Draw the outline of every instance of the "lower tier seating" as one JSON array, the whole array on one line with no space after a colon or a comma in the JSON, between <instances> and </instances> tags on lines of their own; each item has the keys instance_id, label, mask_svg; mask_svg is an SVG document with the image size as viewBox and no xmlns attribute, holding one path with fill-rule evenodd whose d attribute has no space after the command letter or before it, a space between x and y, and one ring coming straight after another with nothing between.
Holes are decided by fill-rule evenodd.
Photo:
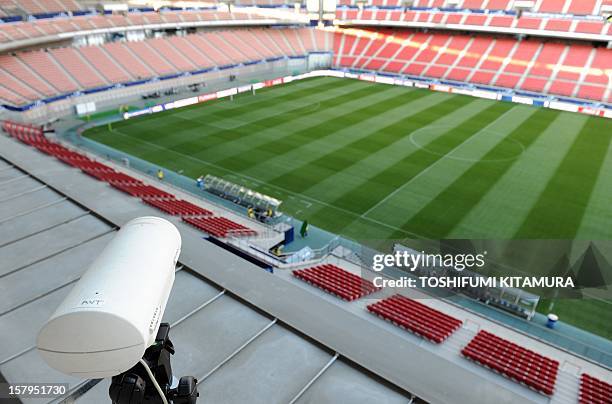
<instances>
[{"instance_id":1,"label":"lower tier seating","mask_svg":"<svg viewBox=\"0 0 612 404\"><path fill-rule=\"evenodd\" d=\"M376 287L369 281L364 279L359 276L333 265L327 264L318 266L294 271L294 276L315 286L344 300L351 301L355 300L379 290L380 289Z\"/></svg>"},{"instance_id":2,"label":"lower tier seating","mask_svg":"<svg viewBox=\"0 0 612 404\"><path fill-rule=\"evenodd\" d=\"M213 216L212 212L184 200L178 200L174 198L170 199L162 199L146 197L142 197L143 201L147 204L152 206L169 214L177 216Z\"/></svg>"},{"instance_id":3,"label":"lower tier seating","mask_svg":"<svg viewBox=\"0 0 612 404\"><path fill-rule=\"evenodd\" d=\"M154 186L148 185L137 179L126 174L116 171L112 168L102 163L91 160L86 156L63 146L46 138L43 134L43 128L31 125L21 124L9 121L3 121L1 126L3 130L11 136L47 154L51 155L97 179L108 183L113 187L132 196L140 198L149 205L169 214L181 216L184 221L199 229L216 237L224 238L230 236L255 236L258 232L224 217L215 217L212 212L187 201L179 200L173 195Z\"/></svg>"},{"instance_id":4,"label":"lower tier seating","mask_svg":"<svg viewBox=\"0 0 612 404\"><path fill-rule=\"evenodd\" d=\"M581 375L579 399L579 404L608 404L612 403L612 384L603 381L584 373Z\"/></svg>"},{"instance_id":5,"label":"lower tier seating","mask_svg":"<svg viewBox=\"0 0 612 404\"><path fill-rule=\"evenodd\" d=\"M34 135L37 139L42 137L43 133L42 127L29 124L22 124L6 120L2 122L2 128L4 131L12 136L23 135Z\"/></svg>"},{"instance_id":6,"label":"lower tier seating","mask_svg":"<svg viewBox=\"0 0 612 404\"><path fill-rule=\"evenodd\" d=\"M26 51L10 54L0 55L0 79L4 86L0 86L0 104L19 105L41 99L99 87L104 87L159 77L172 76L187 72L197 72L201 70L291 56L302 56L310 52L329 51L331 47L331 34L326 31L308 28L264 29L208 31L190 35L149 39L139 42L112 42L101 45L72 48L59 48L52 51ZM285 44L282 48L277 44Z\"/></svg>"},{"instance_id":7,"label":"lower tier seating","mask_svg":"<svg viewBox=\"0 0 612 404\"><path fill-rule=\"evenodd\" d=\"M408 30L381 29L377 30L351 29L337 32L334 41L334 67L382 72L449 81L462 82L549 94L565 97L579 98L607 102L612 102L612 87L606 62L612 59L612 49L581 44L568 44L531 39L519 41L513 38L496 38L491 36L439 33L425 33Z\"/></svg>"},{"instance_id":8,"label":"lower tier seating","mask_svg":"<svg viewBox=\"0 0 612 404\"><path fill-rule=\"evenodd\" d=\"M431 341L435 343L441 343L462 325L462 321L423 304L417 301L398 294L390 297L368 306L368 311L396 325Z\"/></svg>"},{"instance_id":9,"label":"lower tier seating","mask_svg":"<svg viewBox=\"0 0 612 404\"><path fill-rule=\"evenodd\" d=\"M517 344L499 337L487 331L480 331L461 352L465 357L532 389L549 396L553 394L558 370L559 362L522 347Z\"/></svg>"},{"instance_id":10,"label":"lower tier seating","mask_svg":"<svg viewBox=\"0 0 612 404\"><path fill-rule=\"evenodd\" d=\"M228 219L224 217L183 217L182 220L191 225L215 237L224 238L231 236L254 236L257 234L254 230Z\"/></svg>"},{"instance_id":11,"label":"lower tier seating","mask_svg":"<svg viewBox=\"0 0 612 404\"><path fill-rule=\"evenodd\" d=\"M127 183L123 181L107 181L115 188L120 190L132 196L140 198L154 199L169 198L174 198L174 196L156 187L149 185L141 184Z\"/></svg>"},{"instance_id":12,"label":"lower tier seating","mask_svg":"<svg viewBox=\"0 0 612 404\"><path fill-rule=\"evenodd\" d=\"M110 184L119 184L142 185L142 181L141 181L123 173L120 173L113 170L112 172L91 171L86 173L101 181L106 182Z\"/></svg>"}]
</instances>

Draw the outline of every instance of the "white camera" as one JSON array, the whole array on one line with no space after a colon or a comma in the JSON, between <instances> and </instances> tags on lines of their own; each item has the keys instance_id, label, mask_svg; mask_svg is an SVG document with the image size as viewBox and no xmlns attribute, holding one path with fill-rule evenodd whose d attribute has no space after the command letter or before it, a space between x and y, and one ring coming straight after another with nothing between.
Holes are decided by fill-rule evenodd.
<instances>
[{"instance_id":1,"label":"white camera","mask_svg":"<svg viewBox=\"0 0 612 404\"><path fill-rule=\"evenodd\" d=\"M138 363L147 348L154 343L175 277L175 266L181 250L181 237L175 226L166 220L155 217L142 217L130 221L121 229L81 278L40 331L37 340L38 351L50 366L64 373L84 378L103 378L120 374Z\"/></svg>"}]
</instances>

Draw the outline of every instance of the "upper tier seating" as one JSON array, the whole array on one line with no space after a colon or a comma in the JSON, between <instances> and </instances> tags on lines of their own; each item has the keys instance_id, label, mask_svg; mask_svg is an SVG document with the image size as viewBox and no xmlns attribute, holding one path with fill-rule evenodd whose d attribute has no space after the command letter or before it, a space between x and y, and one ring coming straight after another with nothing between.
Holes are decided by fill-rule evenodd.
<instances>
[{"instance_id":1,"label":"upper tier seating","mask_svg":"<svg viewBox=\"0 0 612 404\"><path fill-rule=\"evenodd\" d=\"M140 198L149 205L169 214L182 216L184 221L203 231L217 237L240 236L254 236L258 234L249 228L224 217L213 216L212 212L189 202L178 199L173 195L154 186L148 185L139 180L124 173L116 171L111 167L99 162L92 160L88 157L76 151L71 150L45 137L42 128L38 126L7 121L2 121L2 127L3 131L23 142L72 166L101 181L107 182L113 187L132 196Z\"/></svg>"},{"instance_id":2,"label":"upper tier seating","mask_svg":"<svg viewBox=\"0 0 612 404\"><path fill-rule=\"evenodd\" d=\"M480 331L461 352L465 357L530 388L546 395L552 395L558 371L559 362L522 347L517 344L499 337L487 331Z\"/></svg>"},{"instance_id":3,"label":"upper tier seating","mask_svg":"<svg viewBox=\"0 0 612 404\"><path fill-rule=\"evenodd\" d=\"M0 11L5 15L15 15L14 11L23 12L30 14L43 14L76 11L84 9L77 1L73 0L2 0L0 3Z\"/></svg>"},{"instance_id":4,"label":"upper tier seating","mask_svg":"<svg viewBox=\"0 0 612 404\"><path fill-rule=\"evenodd\" d=\"M603 381L584 373L581 376L579 399L579 404L608 404L612 403L612 384Z\"/></svg>"},{"instance_id":5,"label":"upper tier seating","mask_svg":"<svg viewBox=\"0 0 612 404\"><path fill-rule=\"evenodd\" d=\"M589 15L598 15L600 11L601 3L596 0L543 0L539 2L535 1L536 6L531 12L558 14ZM484 10L496 11L503 10L509 11L513 10L513 1L509 0L464 0L457 5L457 9ZM415 0L412 7L419 8L436 8L449 7L446 0ZM372 5L377 6L382 6L403 7L402 0L373 0ZM355 0L340 0L338 5L355 5Z\"/></svg>"},{"instance_id":6,"label":"upper tier seating","mask_svg":"<svg viewBox=\"0 0 612 404\"><path fill-rule=\"evenodd\" d=\"M334 265L324 264L315 267L293 271L294 276L344 300L351 301L355 300L379 290L379 288L375 287L371 282Z\"/></svg>"},{"instance_id":7,"label":"upper tier seating","mask_svg":"<svg viewBox=\"0 0 612 404\"><path fill-rule=\"evenodd\" d=\"M184 11L150 12L137 14L119 15L94 15L76 16L68 18L61 18L45 19L34 21L25 21L5 23L0 23L0 43L8 43L14 41L44 37L49 35L71 33L98 29L124 27L126 28L137 25L191 23L197 23L211 21L249 20L267 18L262 16L246 12L225 12L213 10L199 10L197 11Z\"/></svg>"},{"instance_id":8,"label":"upper tier seating","mask_svg":"<svg viewBox=\"0 0 612 404\"><path fill-rule=\"evenodd\" d=\"M0 78L6 78L6 84L0 88L0 103L19 105L39 99L104 86L210 68L294 55L304 55L308 52L331 50L327 38L329 33L308 28L294 29L254 29L234 31L214 31L180 37L159 38L140 42L114 42L99 46L88 46L76 48L63 48L46 51L22 52L15 55L0 55Z\"/></svg>"},{"instance_id":9,"label":"upper tier seating","mask_svg":"<svg viewBox=\"0 0 612 404\"><path fill-rule=\"evenodd\" d=\"M388 29L378 31L350 30L337 33L334 41L335 57L334 62L336 67L379 71L480 84L608 102L612 100L608 62L612 57L612 50L577 44L569 45L531 40L518 41L514 39L461 35L450 36L443 33L413 33L409 31L393 31Z\"/></svg>"},{"instance_id":10,"label":"upper tier seating","mask_svg":"<svg viewBox=\"0 0 612 404\"><path fill-rule=\"evenodd\" d=\"M419 11L411 10L368 10L360 11L356 9L337 9L336 18L343 20L370 20L413 23L430 23L441 24L455 28L461 28L465 30L475 30L484 27L490 27L492 32L499 28L504 29L520 29L549 31L545 34L553 34L558 33L562 34L571 33L606 35L612 35L612 25L607 23L603 19L597 20L582 20L574 22L569 18L557 18L553 16L524 16L520 18L511 15L485 14L474 14L462 12L453 12L434 10L423 10Z\"/></svg>"},{"instance_id":11,"label":"upper tier seating","mask_svg":"<svg viewBox=\"0 0 612 404\"><path fill-rule=\"evenodd\" d=\"M398 294L372 304L367 307L368 311L385 319L402 328L414 333L435 343L441 343L446 339L456 330L461 326L462 321L455 318L407 297Z\"/></svg>"}]
</instances>

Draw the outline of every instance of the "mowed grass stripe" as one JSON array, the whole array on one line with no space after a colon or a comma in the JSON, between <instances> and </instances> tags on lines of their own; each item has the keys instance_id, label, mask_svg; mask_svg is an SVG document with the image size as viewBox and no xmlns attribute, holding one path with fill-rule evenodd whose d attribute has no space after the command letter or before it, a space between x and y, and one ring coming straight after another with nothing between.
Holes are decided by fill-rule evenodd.
<instances>
[{"instance_id":1,"label":"mowed grass stripe","mask_svg":"<svg viewBox=\"0 0 612 404\"><path fill-rule=\"evenodd\" d=\"M329 94L320 94L314 93L307 104L297 107L292 107L279 114L278 107L276 112L271 115L264 115L250 114L256 120L252 120L231 129L218 129L203 131L200 129L194 130L194 135L191 140L174 145L167 148L183 153L187 153L198 157L202 157L199 152L205 152L213 147L221 145L230 141L244 141L250 137L257 136L261 131L282 125L300 117L316 115L320 108L313 108L314 105L333 105L344 102L362 94L368 94L381 90L372 85L364 85L361 83L348 88L341 94L329 97Z\"/></svg>"},{"instance_id":2,"label":"mowed grass stripe","mask_svg":"<svg viewBox=\"0 0 612 404\"><path fill-rule=\"evenodd\" d=\"M517 142L527 149L556 118L560 112L546 109L539 109L508 135L500 139L496 146L483 156L481 160L474 163L471 167L405 223L401 227L410 230L427 237L444 238L457 226L477 203L516 162L508 152L508 141Z\"/></svg>"},{"instance_id":3,"label":"mowed grass stripe","mask_svg":"<svg viewBox=\"0 0 612 404\"><path fill-rule=\"evenodd\" d=\"M143 128L148 127L155 128L159 125L166 125L170 122L179 122L185 116L193 114L197 117L213 116L218 110L218 106L226 104L226 98L210 100L203 104L195 104L177 109L164 111L151 115L146 115L130 119L126 121L118 122L114 124L116 128L122 128L123 133L129 133L132 127L136 127L136 135L142 134ZM247 93L239 94L234 97L235 102L229 105L243 104L249 102L246 100L253 99L263 102L266 97L280 97L284 95L294 93L298 88L291 88L290 84L284 91L274 92L270 92L271 88L265 88L259 91L263 91L267 96L249 98ZM327 83L313 81L306 83L306 88L313 86L323 86ZM91 130L92 135L98 130L103 131L105 127L98 127Z\"/></svg>"},{"instance_id":4,"label":"mowed grass stripe","mask_svg":"<svg viewBox=\"0 0 612 404\"><path fill-rule=\"evenodd\" d=\"M440 102L447 98L446 94L435 93L418 89L414 91L429 93L425 96L405 103L395 105L357 124L345 126L331 134L288 152L263 161L251 168L250 172L267 181L302 165L315 160L326 154L330 153L358 140L369 136L385 127L390 123L435 107ZM356 165L327 177L312 188L307 189L303 194L322 200L333 200L333 192L342 192L342 188L349 187L363 175L364 171ZM383 149L380 153L390 149Z\"/></svg>"},{"instance_id":5,"label":"mowed grass stripe","mask_svg":"<svg viewBox=\"0 0 612 404\"><path fill-rule=\"evenodd\" d=\"M582 114L571 114L562 112L557 118L520 157L518 161L503 175L487 194L483 195L479 202L471 210L462 221L452 232L449 238L488 238L511 239L516 232L559 165L585 123L589 118Z\"/></svg>"},{"instance_id":6,"label":"mowed grass stripe","mask_svg":"<svg viewBox=\"0 0 612 404\"><path fill-rule=\"evenodd\" d=\"M364 96L357 97L346 101L361 103L366 106L352 110L331 118L322 120L315 126L296 131L287 136L272 140L262 144L257 147L221 162L222 165L238 171L246 170L269 158L277 157L290 152L297 148L303 148L309 144L332 135L348 126L356 125L397 105L410 102L426 96L428 93L411 90L373 104ZM343 104L336 104L327 108L336 109Z\"/></svg>"},{"instance_id":7,"label":"mowed grass stripe","mask_svg":"<svg viewBox=\"0 0 612 404\"><path fill-rule=\"evenodd\" d=\"M378 88L370 86L368 91L357 94L353 99L345 100L332 106L321 107L321 103L317 104L316 114L304 114L281 125L258 131L258 136L247 138L225 143L217 147L206 150L206 154L199 154L199 156L205 157L215 162L228 162L232 164L230 160L236 158L240 159L244 156L258 155L268 151L261 145L272 145L277 142L282 142L288 137L297 132L308 131L318 126L321 121L330 120L349 111L353 111L364 103L376 104L400 93L405 94L405 92L393 87ZM269 161L262 156L259 163ZM316 115L316 119L312 118Z\"/></svg>"},{"instance_id":8,"label":"mowed grass stripe","mask_svg":"<svg viewBox=\"0 0 612 404\"><path fill-rule=\"evenodd\" d=\"M612 138L612 122L608 119L596 118L588 120L578 135L544 190L516 233L514 238L547 238L552 234L557 238L574 238L579 228Z\"/></svg>"},{"instance_id":9,"label":"mowed grass stripe","mask_svg":"<svg viewBox=\"0 0 612 404\"><path fill-rule=\"evenodd\" d=\"M406 128L416 129L426 125L462 106L474 101L475 99L466 97L454 96L436 105L437 107L396 121L365 138L359 139L343 147L300 166L272 180L273 184L297 192L301 192L314 186L328 176L348 168L370 155L402 139L407 132ZM348 209L345 205L341 208L353 211L360 208L351 204Z\"/></svg>"},{"instance_id":10,"label":"mowed grass stripe","mask_svg":"<svg viewBox=\"0 0 612 404\"><path fill-rule=\"evenodd\" d=\"M269 119L258 114L253 115L245 112L254 122L246 123L231 130L215 128L200 128L196 130L191 128L185 129L184 121L175 122L175 128L171 129L161 126L154 129L141 129L142 133L150 134L155 132L165 134L161 139L151 136L136 136L132 131L124 132L123 128L113 129L126 136L120 137L114 136L109 143L107 137L102 138L99 133L91 137L96 140L104 141L110 144L114 144L127 148L131 152L146 160L157 159L157 155L165 152L160 147L181 153L196 156L199 150L206 150L220 144L225 144L232 139L239 139L244 140L245 136L259 134L259 129L253 128L249 131L249 125L259 122L264 122ZM341 86L346 88L338 95L339 88L335 86L325 93L334 100L341 96L354 93L356 89L367 89L374 92L372 84L360 82L349 82L352 86ZM322 97L319 93L310 94L310 97L302 97L303 105L298 108L293 106L289 109L297 114L317 103ZM270 120L275 116L282 107L269 108ZM170 140L178 138L182 140L169 147ZM151 147L152 143L159 147ZM184 142L185 134L188 140ZM237 132L241 130L245 132Z\"/></svg>"},{"instance_id":11,"label":"mowed grass stripe","mask_svg":"<svg viewBox=\"0 0 612 404\"><path fill-rule=\"evenodd\" d=\"M513 106L508 104L494 103L453 127L445 130L438 136L420 148L415 150L384 170L371 177L361 187L356 188L336 199L332 204L344 207L358 202L360 213L363 213L373 208L381 200L412 179L433 164L442 159L450 152L479 132L486 126L510 110ZM364 189L371 186L376 188L377 193L360 193L359 188Z\"/></svg>"},{"instance_id":12,"label":"mowed grass stripe","mask_svg":"<svg viewBox=\"0 0 612 404\"><path fill-rule=\"evenodd\" d=\"M209 125L206 121L213 123L223 119L238 119L242 116L251 116L257 111L266 109L273 110L272 104L289 103L293 101L301 101L302 98L310 95L342 88L355 86L355 82L349 81L331 81L325 80L305 88L301 88L286 92L282 92L278 95L271 93L255 95L243 94L230 103L240 103L240 105L233 108L214 108L220 103L224 105L229 101L228 99L216 100L188 107L193 113L198 112L197 119L191 119L180 117L186 113L181 110L170 110L147 116L135 118L113 125L123 133L132 136L146 139L148 141L154 141L158 139L167 140L168 134L185 133L190 136L192 131L196 130L201 134L220 131L217 126ZM295 109L305 106L289 104ZM240 102L245 100L256 99L256 102ZM147 127L148 131L142 130Z\"/></svg>"},{"instance_id":13,"label":"mowed grass stripe","mask_svg":"<svg viewBox=\"0 0 612 404\"><path fill-rule=\"evenodd\" d=\"M218 119L211 117L206 117L207 123L196 129L192 129L169 137L155 140L158 144L168 147L180 146L194 140L194 131L198 135L195 140L244 128L251 124L255 124L267 118L272 118L278 115L292 111L299 111L303 113L315 111L320 111L318 106L321 101L356 91L362 88L372 88L365 83L354 83L350 86L317 88L309 92L300 93L299 97L290 100L286 99L281 102L276 101L268 102L265 108L239 110L239 113L228 113L226 117ZM246 138L242 138L230 141L219 144L220 148L231 149L234 145L242 146ZM213 148L206 148L203 152L214 151L206 154L219 158L217 151ZM250 95L251 99L260 97Z\"/></svg>"},{"instance_id":14,"label":"mowed grass stripe","mask_svg":"<svg viewBox=\"0 0 612 404\"><path fill-rule=\"evenodd\" d=\"M477 114L491 104L489 100L480 99L458 108L427 125L409 133L396 142L369 155L352 166L329 176L323 181L308 189L303 193L332 202L347 192L364 185L367 180L391 166L419 148L419 144L414 142L413 136L424 132L430 134L429 139L430 140L442 134L449 128L453 127ZM425 98L418 100L402 109L392 109L373 121L374 125L368 125L359 137L365 137L370 136L391 123L425 111L437 108L437 104L449 98L446 94L435 93ZM335 147L331 145L322 149L321 153L314 154L317 158L328 150L327 153L337 149L350 142L344 142ZM378 190L367 187L369 191L376 192Z\"/></svg>"},{"instance_id":15,"label":"mowed grass stripe","mask_svg":"<svg viewBox=\"0 0 612 404\"><path fill-rule=\"evenodd\" d=\"M200 120L204 117L225 116L224 111L232 110L241 112L250 107L255 111L268 106L272 103L281 102L290 102L310 92L325 91L334 88L339 88L350 85L350 83L341 84L327 78L314 78L302 83L294 81L286 85L267 87L255 91L255 95L251 92L246 92L235 95L233 99L230 103L228 98L217 99L207 103L205 112L196 108L185 111L180 111L176 116L180 118Z\"/></svg>"},{"instance_id":16,"label":"mowed grass stripe","mask_svg":"<svg viewBox=\"0 0 612 404\"><path fill-rule=\"evenodd\" d=\"M449 130L423 147L427 148L418 150L374 177L371 181L379 184L383 184L392 192L421 173L425 169L444 157L450 152L479 132L514 107L511 103L495 103L490 106L472 118ZM409 228L405 223L401 225L404 218L396 218L396 222L391 224L413 234L418 234ZM368 198L364 206L366 212L378 203L374 198ZM343 200L336 203L349 203L351 197L356 196L348 194ZM394 232L390 238L402 238L402 232Z\"/></svg>"},{"instance_id":17,"label":"mowed grass stripe","mask_svg":"<svg viewBox=\"0 0 612 404\"><path fill-rule=\"evenodd\" d=\"M609 175L612 171L612 143L608 150L598 178L592 193L580 227L576 236L577 239L586 239L591 238L596 240L610 238L610 223L612 223L612 211L611 207L612 195L612 188ZM612 273L611 275L611 284L612 282Z\"/></svg>"}]
</instances>

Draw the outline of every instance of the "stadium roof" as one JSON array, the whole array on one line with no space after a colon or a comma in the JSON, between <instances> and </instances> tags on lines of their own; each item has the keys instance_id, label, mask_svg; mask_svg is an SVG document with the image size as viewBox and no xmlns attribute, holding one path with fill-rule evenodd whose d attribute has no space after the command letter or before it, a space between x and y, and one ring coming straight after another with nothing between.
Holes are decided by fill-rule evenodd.
<instances>
[{"instance_id":1,"label":"stadium roof","mask_svg":"<svg viewBox=\"0 0 612 404\"><path fill-rule=\"evenodd\" d=\"M202 402L228 402L230 396L234 402L287 402L300 398L296 402L325 399L334 401L338 399L362 402L374 399L382 403L408 402L410 398L408 394L364 369L354 366L331 350L296 331L234 294L181 266L163 320L172 323L171 337L177 350L172 362L175 376L193 375L199 379ZM88 265L116 232L117 227L81 205L85 200L68 198L34 177L43 173L62 181L72 176L63 184L85 197L87 185L95 186L99 184L42 156L35 156L30 173L24 172L4 160L0 160L0 275L2 282L0 297L0 375L9 381L68 382L74 396L84 403L107 403L109 380L104 380L97 385L61 374L47 366L34 348L36 334ZM195 232L186 235L182 228L185 252L198 244L203 265L215 271L254 270L253 266L212 244L203 242ZM93 192L107 208L116 212L110 219L121 222L127 218L152 213L149 208L108 189L101 193ZM22 150L26 155L15 154L17 164L32 151ZM258 274L266 275L260 268L255 268ZM22 399L27 402L40 400Z\"/></svg>"}]
</instances>

